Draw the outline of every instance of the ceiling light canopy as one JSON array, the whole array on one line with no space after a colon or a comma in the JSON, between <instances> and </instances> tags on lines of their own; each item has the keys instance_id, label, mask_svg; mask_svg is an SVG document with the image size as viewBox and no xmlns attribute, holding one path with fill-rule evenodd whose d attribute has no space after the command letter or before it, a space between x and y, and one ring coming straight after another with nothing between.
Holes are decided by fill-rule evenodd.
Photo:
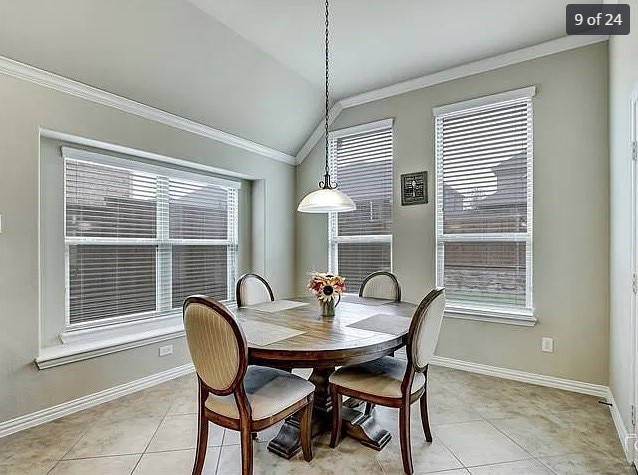
<instances>
[{"instance_id":1,"label":"ceiling light canopy","mask_svg":"<svg viewBox=\"0 0 638 475\"><path fill-rule=\"evenodd\" d=\"M328 122L329 106L329 2L326 0L325 7L325 171L324 180L319 183L319 190L315 190L304 197L297 208L298 212L313 213L346 212L355 210L356 206L352 199L341 191L337 189L337 184L332 185L330 176L329 163L329 126Z\"/></svg>"}]
</instances>

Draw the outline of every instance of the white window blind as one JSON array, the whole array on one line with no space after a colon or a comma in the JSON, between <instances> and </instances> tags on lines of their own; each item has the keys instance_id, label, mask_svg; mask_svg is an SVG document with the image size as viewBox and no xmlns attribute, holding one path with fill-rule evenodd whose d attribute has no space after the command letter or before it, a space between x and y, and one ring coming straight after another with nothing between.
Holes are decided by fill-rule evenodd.
<instances>
[{"instance_id":1,"label":"white window blind","mask_svg":"<svg viewBox=\"0 0 638 475\"><path fill-rule=\"evenodd\" d=\"M504 310L526 314L532 312L532 198L533 128L532 103L533 87L480 100L456 106L447 106L436 112L437 204L437 281L446 288L446 294L450 307Z\"/></svg>"},{"instance_id":2,"label":"white window blind","mask_svg":"<svg viewBox=\"0 0 638 475\"><path fill-rule=\"evenodd\" d=\"M198 293L209 295L221 300L231 300L237 265L237 190L227 182L218 185L211 177L190 173L64 148L66 279L66 323L71 326L92 326L164 315L178 310L187 296Z\"/></svg>"},{"instance_id":3,"label":"white window blind","mask_svg":"<svg viewBox=\"0 0 638 475\"><path fill-rule=\"evenodd\" d=\"M342 191L352 198L357 207L356 211L341 213L331 213L329 217L329 250L330 270L346 278L347 292L356 293L365 277L376 270L392 270L392 213L393 191L393 141L392 121L388 120L374 125L366 130L365 126L355 127L355 132L341 131L332 135L329 144L329 157L335 180Z\"/></svg>"}]
</instances>

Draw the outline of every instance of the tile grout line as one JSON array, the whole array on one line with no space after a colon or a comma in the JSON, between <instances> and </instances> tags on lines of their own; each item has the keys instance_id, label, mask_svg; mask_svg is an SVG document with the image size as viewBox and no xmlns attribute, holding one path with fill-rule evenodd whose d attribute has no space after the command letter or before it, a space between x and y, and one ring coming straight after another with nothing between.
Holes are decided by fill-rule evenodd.
<instances>
[{"instance_id":1,"label":"tile grout line","mask_svg":"<svg viewBox=\"0 0 638 475\"><path fill-rule=\"evenodd\" d=\"M525 453L529 455L529 457L533 459L535 456L527 450L506 433L497 427L490 423L491 422L487 419L486 418L486 422L492 427L511 441Z\"/></svg>"},{"instance_id":2,"label":"tile grout line","mask_svg":"<svg viewBox=\"0 0 638 475\"><path fill-rule=\"evenodd\" d=\"M449 447L445 443L441 437L437 436L437 438L446 449L448 450L461 466L462 468L466 468L465 464L464 464L453 450ZM433 435L433 439L432 444L434 441L434 437Z\"/></svg>"},{"instance_id":3,"label":"tile grout line","mask_svg":"<svg viewBox=\"0 0 638 475\"><path fill-rule=\"evenodd\" d=\"M223 444L226 434L226 428L224 428L224 432L222 438L222 445L219 450L218 457L217 455L217 460L215 464L215 469L214 474L217 475L219 470L219 466L222 454L223 446L224 448Z\"/></svg>"},{"instance_id":4,"label":"tile grout line","mask_svg":"<svg viewBox=\"0 0 638 475\"><path fill-rule=\"evenodd\" d=\"M65 460L65 458L77 445L82 439L89 431L91 428L90 424L81 434L76 441L72 445L64 454L61 458L57 460L53 467L47 472L47 475L50 475L53 471L58 466L61 461ZM107 402L106 402L102 404L107 404ZM104 414L101 415L104 416Z\"/></svg>"},{"instance_id":5,"label":"tile grout line","mask_svg":"<svg viewBox=\"0 0 638 475\"><path fill-rule=\"evenodd\" d=\"M159 429L164 422L170 409L176 398L176 396L173 396L170 401L168 405L160 422L156 428L153 434L150 438L140 457L131 471L130 474L131 475L133 474L139 465L143 457L146 453L152 441L159 430Z\"/></svg>"},{"instance_id":6,"label":"tile grout line","mask_svg":"<svg viewBox=\"0 0 638 475\"><path fill-rule=\"evenodd\" d=\"M557 472L556 472L550 467L540 459L535 458L534 460L535 460L540 463L543 467L547 468L551 473L552 474L557 475Z\"/></svg>"},{"instance_id":7,"label":"tile grout line","mask_svg":"<svg viewBox=\"0 0 638 475\"><path fill-rule=\"evenodd\" d=\"M470 471L470 468L480 467L484 466L495 465L506 463L517 462L533 459L535 457L526 450L510 437L491 424L487 419L483 418L483 421L503 435L521 449L525 454L529 455L529 458L494 463L471 465L467 465L462 462L455 452L451 449L444 443L442 438L437 437L450 452L457 459L464 469ZM462 421L464 422L459 422L447 424L443 425L452 425L479 421Z\"/></svg>"},{"instance_id":8,"label":"tile grout line","mask_svg":"<svg viewBox=\"0 0 638 475\"><path fill-rule=\"evenodd\" d=\"M446 444L442 438L437 436L437 438L442 444L453 456L458 462L462 468L469 472L469 470L466 466L460 459L458 455ZM481 419L487 422L487 420L479 413L472 408ZM458 400L465 404L465 401L453 395ZM462 422L452 423L448 425L459 424L464 422L468 422L467 420ZM446 393L450 391L446 390ZM445 423L441 425L446 425ZM440 425L436 427L440 427ZM428 405L429 407L429 400ZM429 419L429 412L428 417ZM434 436L433 439L434 442ZM420 407L419 410L420 412Z\"/></svg>"}]
</instances>

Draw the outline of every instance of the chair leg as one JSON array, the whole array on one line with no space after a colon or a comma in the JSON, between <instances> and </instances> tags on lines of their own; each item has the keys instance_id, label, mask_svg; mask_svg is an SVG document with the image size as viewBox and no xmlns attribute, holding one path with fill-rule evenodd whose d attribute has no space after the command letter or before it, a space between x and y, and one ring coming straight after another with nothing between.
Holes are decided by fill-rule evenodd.
<instances>
[{"instance_id":1,"label":"chair leg","mask_svg":"<svg viewBox=\"0 0 638 475\"><path fill-rule=\"evenodd\" d=\"M427 442L432 442L432 436L430 427L429 422L428 407L427 400L427 391L428 387L427 382L428 370L427 365L424 372L425 382L424 391L420 399L420 407L421 419L424 432Z\"/></svg>"},{"instance_id":2,"label":"chair leg","mask_svg":"<svg viewBox=\"0 0 638 475\"><path fill-rule=\"evenodd\" d=\"M311 440L312 436L312 415L314 398L312 394L308 396L308 403L302 410L300 416L300 428L301 444L304 458L307 462L311 461L313 457Z\"/></svg>"},{"instance_id":3,"label":"chair leg","mask_svg":"<svg viewBox=\"0 0 638 475\"><path fill-rule=\"evenodd\" d=\"M425 390L419 401L420 403L420 407L421 419L424 432L425 436L427 442L432 442L432 436L430 427L429 422L428 410L427 399L427 390Z\"/></svg>"},{"instance_id":4,"label":"chair leg","mask_svg":"<svg viewBox=\"0 0 638 475\"><path fill-rule=\"evenodd\" d=\"M402 459L405 474L413 474L413 469L411 453L410 428L410 404L408 400L399 410L399 424L400 440Z\"/></svg>"},{"instance_id":5,"label":"chair leg","mask_svg":"<svg viewBox=\"0 0 638 475\"><path fill-rule=\"evenodd\" d=\"M241 443L242 465L242 475L253 475L253 446L252 433L249 426L244 426L246 427L241 427L240 434L241 432Z\"/></svg>"},{"instance_id":6,"label":"chair leg","mask_svg":"<svg viewBox=\"0 0 638 475\"><path fill-rule=\"evenodd\" d=\"M329 384L332 402L332 431L330 443L330 447L334 448L339 442L341 438L342 418L342 398L341 394L339 394L337 386Z\"/></svg>"},{"instance_id":7,"label":"chair leg","mask_svg":"<svg viewBox=\"0 0 638 475\"><path fill-rule=\"evenodd\" d=\"M197 445L195 461L193 469L193 475L200 475L202 472L204 464L207 449L208 431L208 426L209 422L202 415L198 415L198 426Z\"/></svg>"},{"instance_id":8,"label":"chair leg","mask_svg":"<svg viewBox=\"0 0 638 475\"><path fill-rule=\"evenodd\" d=\"M370 415L372 411L375 407L376 406L374 403L366 402L365 409L365 415Z\"/></svg>"}]
</instances>

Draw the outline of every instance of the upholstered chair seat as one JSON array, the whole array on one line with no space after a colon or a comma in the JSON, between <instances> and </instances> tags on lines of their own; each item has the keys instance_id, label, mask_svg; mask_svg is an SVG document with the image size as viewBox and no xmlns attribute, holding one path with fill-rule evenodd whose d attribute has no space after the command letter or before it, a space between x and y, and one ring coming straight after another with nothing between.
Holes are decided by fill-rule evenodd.
<instances>
[{"instance_id":1,"label":"upholstered chair seat","mask_svg":"<svg viewBox=\"0 0 638 475\"><path fill-rule=\"evenodd\" d=\"M201 475L207 451L208 427L211 422L227 429L240 431L242 465L242 475L253 475L253 435L297 413L300 421L300 440L304 459L309 462L312 458L311 436L312 432L312 413L314 397L314 385L302 378L285 371L271 368L248 365L248 346L245 335L234 315L221 303L207 296L197 295L186 298L183 309L184 325L188 347L197 375L199 390L197 449L192 474Z\"/></svg>"},{"instance_id":2,"label":"upholstered chair seat","mask_svg":"<svg viewBox=\"0 0 638 475\"><path fill-rule=\"evenodd\" d=\"M377 271L367 276L362 283L359 290L359 297L397 301L401 301L401 288L397 278L393 273L385 271ZM365 413L369 415L374 407L372 402L366 403Z\"/></svg>"},{"instance_id":3,"label":"upholstered chair seat","mask_svg":"<svg viewBox=\"0 0 638 475\"><path fill-rule=\"evenodd\" d=\"M436 348L445 308L445 289L437 288L429 292L419 305L413 315L407 336L406 347L407 362L387 356L370 362L345 366L335 371L329 378L329 387L333 409L333 422L330 446L334 447L340 442L342 427L342 396L349 396L366 402L399 409L399 432L404 473L412 474L414 470L412 461L410 435L410 409L412 404L418 400L420 404L420 415L426 441L432 442L432 434L430 429L427 402L427 370Z\"/></svg>"},{"instance_id":4,"label":"upholstered chair seat","mask_svg":"<svg viewBox=\"0 0 638 475\"><path fill-rule=\"evenodd\" d=\"M330 383L352 390L372 395L390 398L402 398L403 394L401 389L401 385L406 372L408 363L392 357L387 356L376 360L359 364L346 366L336 370L329 378ZM415 373L411 389L412 394L419 392L425 386L425 376L421 373Z\"/></svg>"},{"instance_id":5,"label":"upholstered chair seat","mask_svg":"<svg viewBox=\"0 0 638 475\"><path fill-rule=\"evenodd\" d=\"M244 386L247 398L252 410L251 419L255 421L267 419L293 405L298 401L303 399L312 394L315 388L313 384L302 378L285 371L267 367L249 366L244 377ZM240 419L239 410L233 395L219 396L210 393L205 403L206 408L213 412L232 419Z\"/></svg>"}]
</instances>

